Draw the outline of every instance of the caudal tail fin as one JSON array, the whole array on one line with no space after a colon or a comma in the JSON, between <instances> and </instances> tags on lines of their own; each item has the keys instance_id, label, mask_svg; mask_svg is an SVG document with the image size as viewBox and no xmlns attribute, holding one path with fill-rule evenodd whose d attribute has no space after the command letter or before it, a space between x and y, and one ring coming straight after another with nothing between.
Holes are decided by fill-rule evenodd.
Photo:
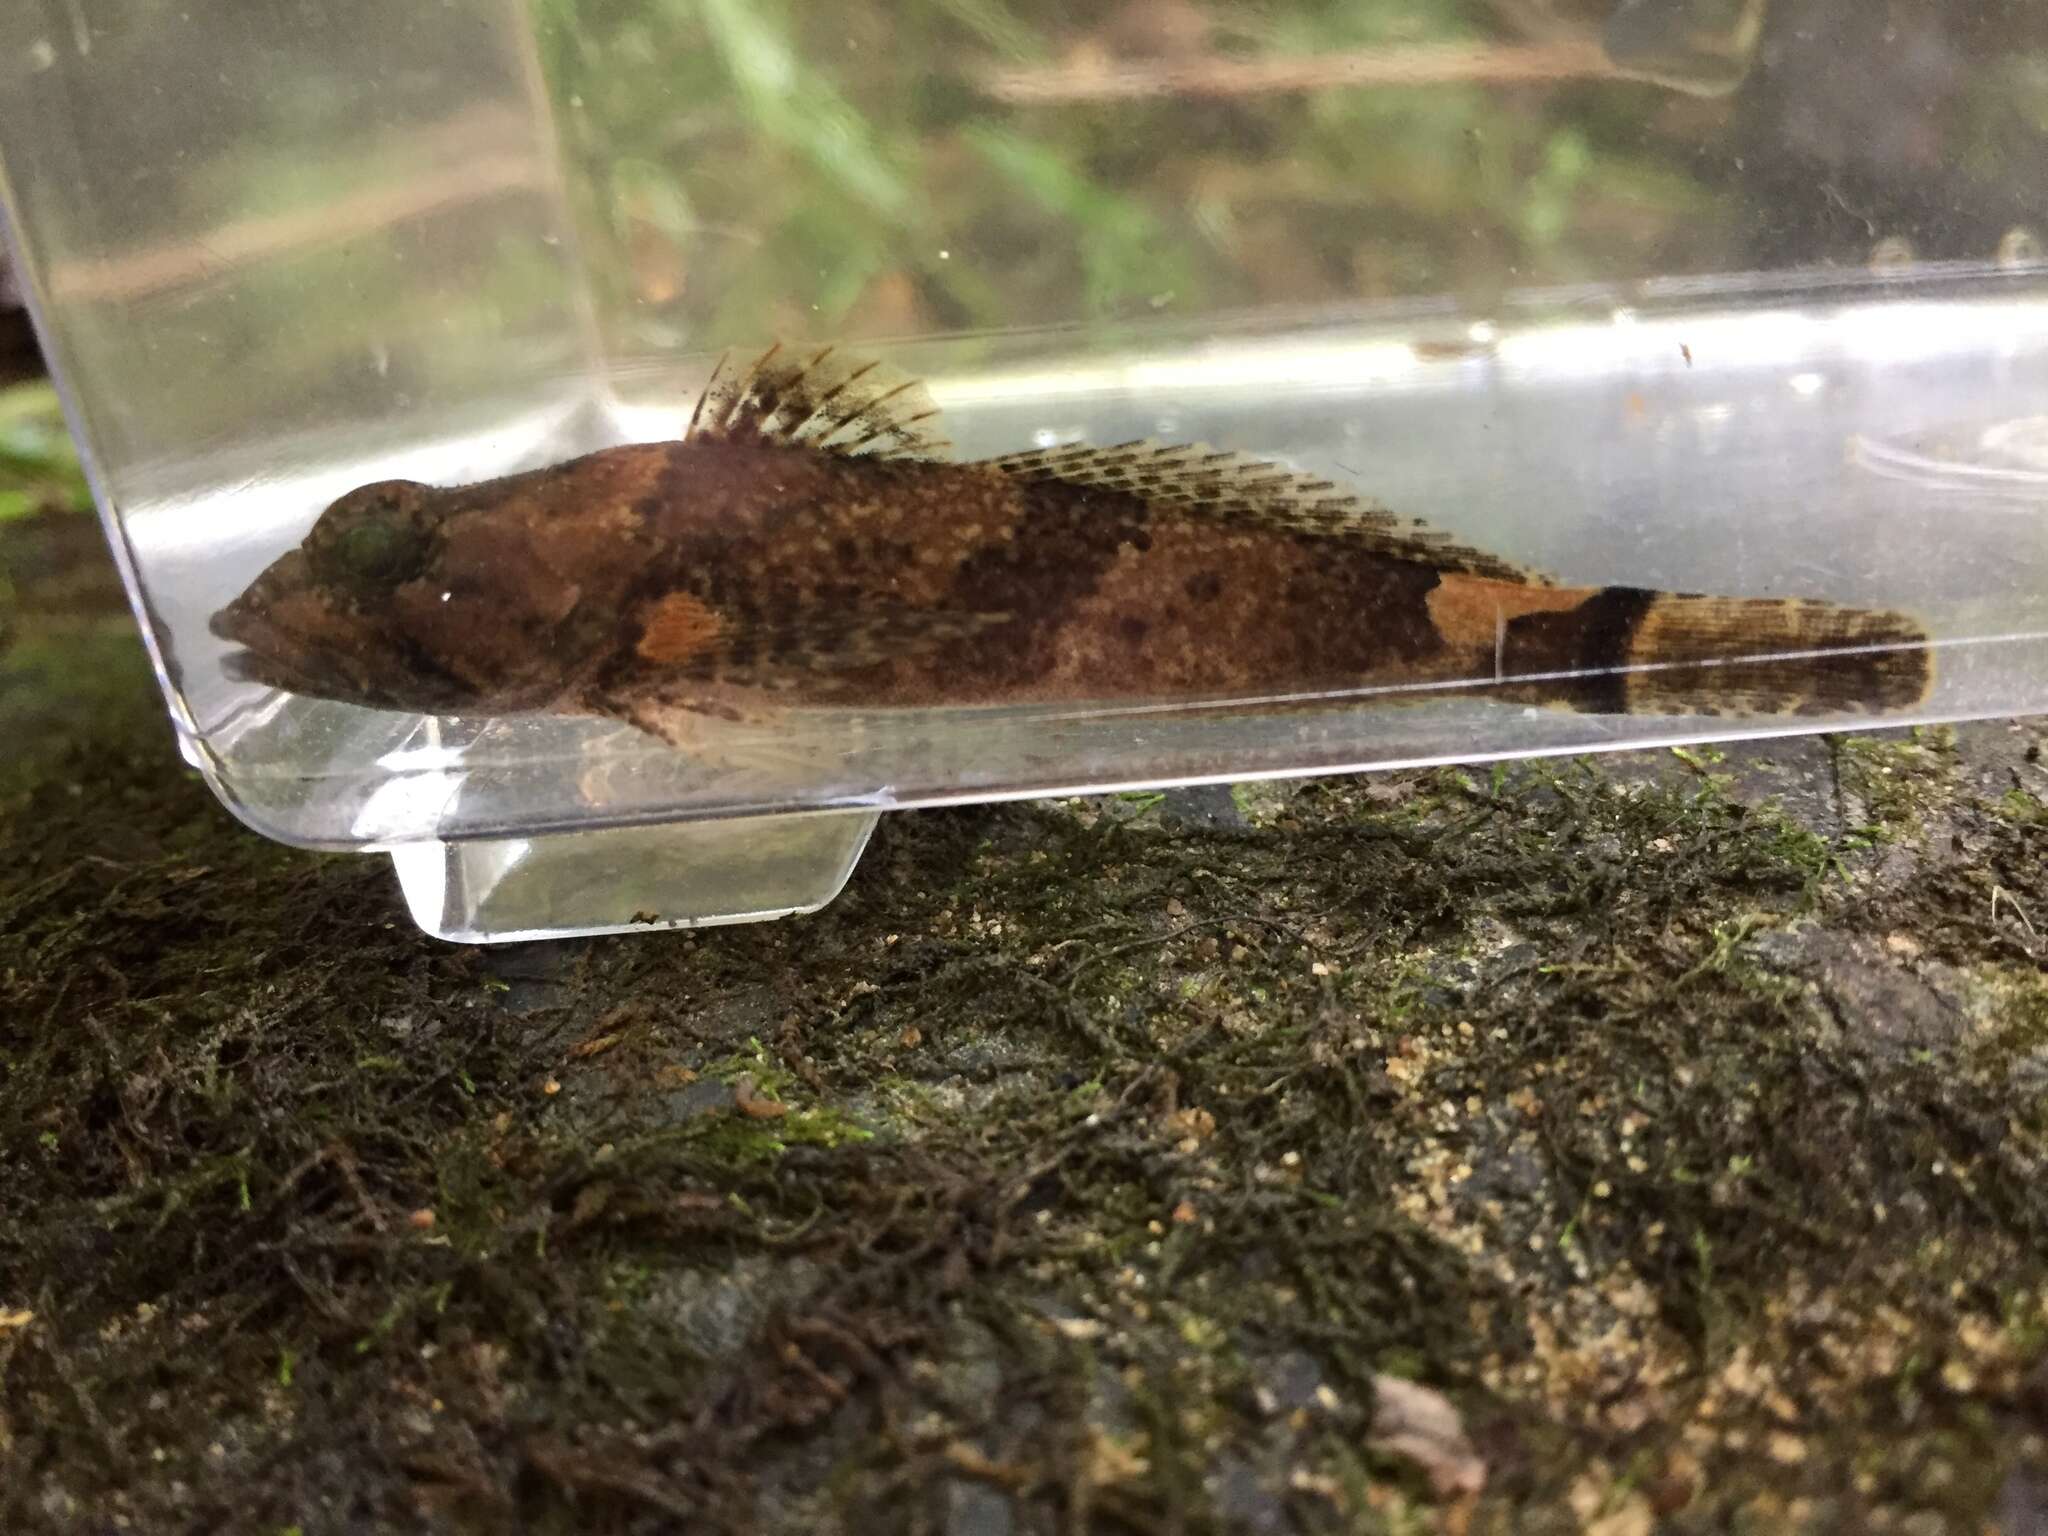
<instances>
[{"instance_id":1,"label":"caudal tail fin","mask_svg":"<svg viewBox=\"0 0 2048 1536\"><path fill-rule=\"evenodd\" d=\"M1505 694L1599 713L1811 716L1905 711L1925 701L1933 685L1933 656L1926 630L1906 614L1794 599L1736 599L1665 593L1622 587L1582 589L1493 588L1495 666Z\"/></svg>"},{"instance_id":2,"label":"caudal tail fin","mask_svg":"<svg viewBox=\"0 0 2048 1536\"><path fill-rule=\"evenodd\" d=\"M1631 664L1643 670L1626 673L1627 708L1636 713L1700 712L1799 715L1896 712L1922 704L1933 687L1933 655L1925 629L1905 614L1798 600L1732 599L1668 595L1656 596L1647 607L1631 644Z\"/></svg>"}]
</instances>

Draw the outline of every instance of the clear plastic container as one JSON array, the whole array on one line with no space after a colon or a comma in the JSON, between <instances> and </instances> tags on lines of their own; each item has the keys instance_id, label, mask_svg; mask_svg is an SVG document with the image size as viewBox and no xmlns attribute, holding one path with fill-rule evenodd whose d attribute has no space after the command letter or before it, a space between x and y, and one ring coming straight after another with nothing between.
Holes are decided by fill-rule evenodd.
<instances>
[{"instance_id":1,"label":"clear plastic container","mask_svg":"<svg viewBox=\"0 0 2048 1536\"><path fill-rule=\"evenodd\" d=\"M0 169L15 250L187 757L248 825L294 845L389 852L422 928L465 941L739 920L814 909L838 891L885 808L1829 729L1865 715L1583 714L1498 696L1491 677L1277 695L798 711L766 725L712 721L687 751L612 719L532 713L468 719L324 701L233 679L208 620L349 488L394 476L451 486L680 433L720 351L773 341L856 344L927 380L960 458L1076 442L1201 441L1333 480L1479 548L1569 581L1902 609L1925 627L1936 661L1933 691L1886 721L1934 721L2048 710L2048 156L2048 25L2018 7L1866 7L1839 0L1659 0L1483 6L893 0L821 8L721 0L369 0L287 8L23 0L0 11Z\"/></svg>"}]
</instances>

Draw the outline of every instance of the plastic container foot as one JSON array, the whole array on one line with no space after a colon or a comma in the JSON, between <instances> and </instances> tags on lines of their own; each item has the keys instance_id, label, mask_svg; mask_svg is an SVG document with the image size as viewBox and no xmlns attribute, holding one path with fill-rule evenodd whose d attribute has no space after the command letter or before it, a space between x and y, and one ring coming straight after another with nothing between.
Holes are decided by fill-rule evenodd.
<instances>
[{"instance_id":1,"label":"plastic container foot","mask_svg":"<svg viewBox=\"0 0 2048 1536\"><path fill-rule=\"evenodd\" d=\"M757 817L500 839L406 844L390 852L412 918L427 934L458 943L494 943L759 921L815 911L839 895L871 834L879 813L865 812Z\"/></svg>"}]
</instances>

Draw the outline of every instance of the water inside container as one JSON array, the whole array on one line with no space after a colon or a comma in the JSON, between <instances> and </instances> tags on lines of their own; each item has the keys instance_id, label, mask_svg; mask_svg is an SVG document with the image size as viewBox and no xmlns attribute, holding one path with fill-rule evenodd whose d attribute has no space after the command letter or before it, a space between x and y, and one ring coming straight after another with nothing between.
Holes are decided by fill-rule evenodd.
<instances>
[{"instance_id":1,"label":"water inside container","mask_svg":"<svg viewBox=\"0 0 2048 1536\"><path fill-rule=\"evenodd\" d=\"M1500 321L1358 316L1091 352L1056 334L1011 338L1008 357L952 367L947 345L926 343L902 354L930 383L961 459L1076 442L1205 441L1348 485L1396 511L1568 583L1836 602L1911 613L1935 641L1937 682L1925 702L1890 719L1935 720L2021 709L2036 699L2048 646L2048 482L2039 417L2012 408L2048 398L2048 295L2030 275L1968 269L1899 280L1786 284L1553 294ZM1170 699L1052 701L1008 708L796 710L765 724L712 721L684 752L617 720L524 714L493 719L432 718L265 691L226 679L205 623L341 489L394 474L453 484L615 442L674 438L694 403L706 360L640 362L592 382L590 404L295 479L129 511L128 527L147 566L162 573L162 621L178 637L189 748L259 825L295 840L353 846L797 808L874 807L1658 742L1812 727L1773 716L1585 715L1501 698L1483 670L1453 682Z\"/></svg>"}]
</instances>

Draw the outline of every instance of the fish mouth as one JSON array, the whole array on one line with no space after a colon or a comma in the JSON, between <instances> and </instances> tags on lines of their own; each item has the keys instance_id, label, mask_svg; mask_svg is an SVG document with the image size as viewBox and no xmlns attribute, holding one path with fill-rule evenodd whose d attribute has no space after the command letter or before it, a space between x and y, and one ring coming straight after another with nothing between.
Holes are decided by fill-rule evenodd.
<instances>
[{"instance_id":1,"label":"fish mouth","mask_svg":"<svg viewBox=\"0 0 2048 1536\"><path fill-rule=\"evenodd\" d=\"M276 690L294 695L372 709L415 710L425 713L455 713L466 700L415 662L410 670L419 680L402 695L370 681L364 674L368 666L324 654L317 643L271 615L261 601L239 600L213 614L208 621L209 633L232 644L217 661L221 674L231 682ZM398 657L383 658L396 666Z\"/></svg>"},{"instance_id":2,"label":"fish mouth","mask_svg":"<svg viewBox=\"0 0 2048 1536\"><path fill-rule=\"evenodd\" d=\"M259 643L257 632L265 627L255 610L247 593L212 613L207 622L208 633L219 639L245 646L252 646Z\"/></svg>"},{"instance_id":3,"label":"fish mouth","mask_svg":"<svg viewBox=\"0 0 2048 1536\"><path fill-rule=\"evenodd\" d=\"M219 660L220 671L229 681L274 689L310 697L337 699L344 702L361 702L361 693L340 679L323 675L322 670L293 664L281 654L292 648L292 636L242 599L213 614L208 622L209 633L234 645Z\"/></svg>"},{"instance_id":4,"label":"fish mouth","mask_svg":"<svg viewBox=\"0 0 2048 1536\"><path fill-rule=\"evenodd\" d=\"M333 684L281 663L278 659L254 648L243 646L224 653L219 662L221 673L232 682L271 688L312 697L348 698L347 694Z\"/></svg>"},{"instance_id":5,"label":"fish mouth","mask_svg":"<svg viewBox=\"0 0 2048 1536\"><path fill-rule=\"evenodd\" d=\"M288 679L261 654L243 646L221 656L220 667L223 675L234 682L304 691L303 687Z\"/></svg>"},{"instance_id":6,"label":"fish mouth","mask_svg":"<svg viewBox=\"0 0 2048 1536\"><path fill-rule=\"evenodd\" d=\"M389 636L345 613L340 616L319 596L260 582L208 616L208 633L229 644L216 663L227 681L364 708L448 715L474 711L484 702L478 690L464 685L403 636Z\"/></svg>"},{"instance_id":7,"label":"fish mouth","mask_svg":"<svg viewBox=\"0 0 2048 1536\"><path fill-rule=\"evenodd\" d=\"M265 671L264 659L248 644L252 637L248 632L242 604L238 601L213 613L208 620L207 631L216 638L233 643L236 648L224 653L219 662L222 673L231 681L275 686Z\"/></svg>"},{"instance_id":8,"label":"fish mouth","mask_svg":"<svg viewBox=\"0 0 2048 1536\"><path fill-rule=\"evenodd\" d=\"M263 637L258 633L264 626L258 621L253 621L244 601L238 600L212 614L207 625L209 633L219 639L232 642L235 648L223 654L219 663L222 673L231 681L277 687L291 686L279 676L274 659L256 648Z\"/></svg>"}]
</instances>

